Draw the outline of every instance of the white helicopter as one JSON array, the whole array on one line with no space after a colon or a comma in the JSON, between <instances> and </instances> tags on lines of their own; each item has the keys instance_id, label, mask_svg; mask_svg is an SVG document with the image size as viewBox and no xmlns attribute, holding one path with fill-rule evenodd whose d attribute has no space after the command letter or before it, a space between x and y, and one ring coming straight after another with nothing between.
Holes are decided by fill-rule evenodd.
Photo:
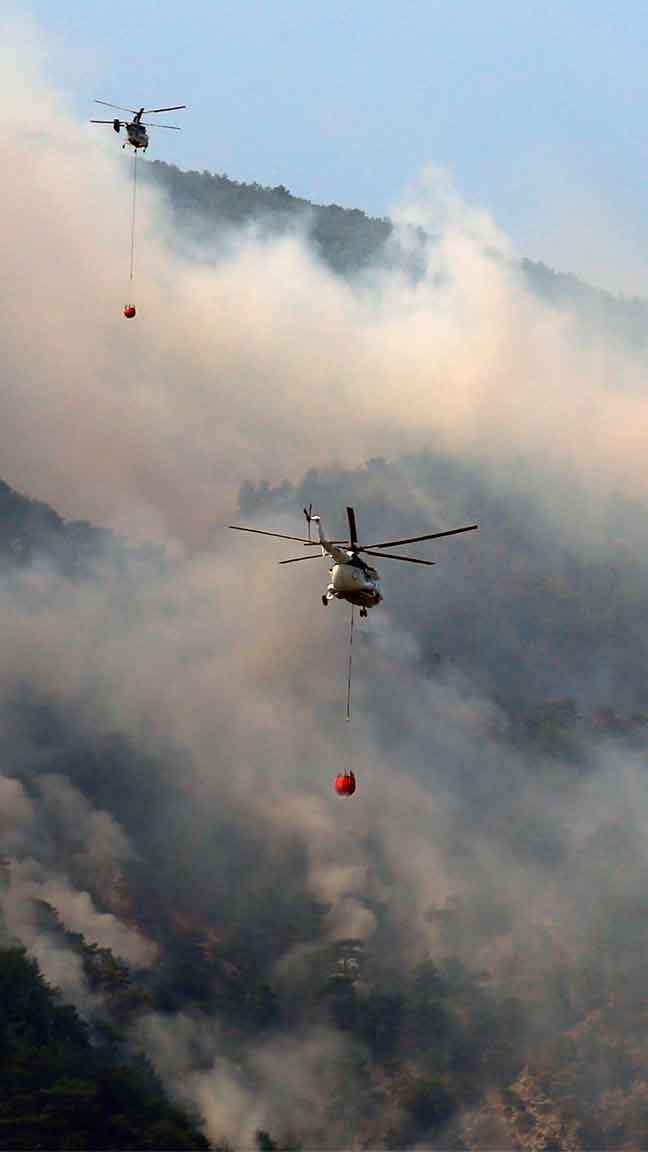
<instances>
[{"instance_id":1,"label":"white helicopter","mask_svg":"<svg viewBox=\"0 0 648 1152\"><path fill-rule=\"evenodd\" d=\"M115 132L119 133L122 126L126 129L127 141L121 145L124 149L128 143L136 150L141 149L145 152L149 144L147 127L153 127L174 130L182 130L177 126L156 123L148 124L141 121L142 114L152 114L172 110L185 109L187 105L150 109L142 108L135 110L114 105L101 100L93 100L95 102L114 109L128 112L133 115L132 121L126 122L116 118L112 120L91 120L90 122L96 124L112 124Z\"/></svg>"},{"instance_id":2,"label":"white helicopter","mask_svg":"<svg viewBox=\"0 0 648 1152\"><path fill-rule=\"evenodd\" d=\"M362 559L360 554L398 560L432 567L435 562L410 556L379 551L383 549L454 535L478 529L478 525L474 524L450 530L362 546L358 542L356 515L353 507L346 507L349 527L349 540L327 540L322 527L320 517L313 514L311 505L304 512L308 526L308 539L236 525L229 525L232 529L300 542L307 547L321 547L321 557L328 555L332 558L328 588L321 600L325 607L333 599L345 600L360 607L360 617L366 617L368 609L376 606L383 600L378 571ZM318 557L311 554L280 561L281 565ZM311 523L317 523L319 540L314 542L311 537Z\"/></svg>"}]
</instances>

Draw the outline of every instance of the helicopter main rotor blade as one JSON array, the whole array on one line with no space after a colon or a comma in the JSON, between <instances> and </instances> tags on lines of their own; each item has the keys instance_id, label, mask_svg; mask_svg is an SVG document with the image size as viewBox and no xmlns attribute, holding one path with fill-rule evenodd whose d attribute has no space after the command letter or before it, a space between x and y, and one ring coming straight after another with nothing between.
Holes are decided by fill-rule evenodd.
<instances>
[{"instance_id":1,"label":"helicopter main rotor blade","mask_svg":"<svg viewBox=\"0 0 648 1152\"><path fill-rule=\"evenodd\" d=\"M109 120L104 120L92 119L88 122L96 124L113 124L115 121L111 119ZM125 126L125 122L119 121L120 126Z\"/></svg>"},{"instance_id":2,"label":"helicopter main rotor blade","mask_svg":"<svg viewBox=\"0 0 648 1152\"><path fill-rule=\"evenodd\" d=\"M92 102L94 102L119 110L126 111L133 114L133 115L137 114L137 110L131 108L127 108L122 106L118 106L111 103L96 99Z\"/></svg>"},{"instance_id":3,"label":"helicopter main rotor blade","mask_svg":"<svg viewBox=\"0 0 648 1152\"><path fill-rule=\"evenodd\" d=\"M295 541L314 547L320 547L319 542L313 541L309 541L305 538L292 536L278 533L241 526L229 525L230 529L264 535L277 538Z\"/></svg>"},{"instance_id":4,"label":"helicopter main rotor blade","mask_svg":"<svg viewBox=\"0 0 648 1152\"><path fill-rule=\"evenodd\" d=\"M178 106L170 106L162 108L146 108L142 109L143 114L158 113L165 111L172 110L176 110L185 109L188 107L185 105L180 105Z\"/></svg>"},{"instance_id":5,"label":"helicopter main rotor blade","mask_svg":"<svg viewBox=\"0 0 648 1152\"><path fill-rule=\"evenodd\" d=\"M435 566L435 562L430 561L409 556L375 551L370 551L366 549L361 550L367 555L400 560L402 561L429 566Z\"/></svg>"},{"instance_id":6,"label":"helicopter main rotor blade","mask_svg":"<svg viewBox=\"0 0 648 1152\"><path fill-rule=\"evenodd\" d=\"M319 559L323 558L317 554L311 554L304 556L284 560L277 562L280 564L287 564L297 562L304 560L309 560L314 558Z\"/></svg>"},{"instance_id":7,"label":"helicopter main rotor blade","mask_svg":"<svg viewBox=\"0 0 648 1152\"><path fill-rule=\"evenodd\" d=\"M417 537L392 540L361 547L359 551L366 551L373 548L384 548L422 541L450 536L478 529L480 525L475 524L451 530L417 536Z\"/></svg>"},{"instance_id":8,"label":"helicopter main rotor blade","mask_svg":"<svg viewBox=\"0 0 648 1152\"><path fill-rule=\"evenodd\" d=\"M353 549L357 549L358 545L357 532L357 527L355 513L353 507L348 506L346 510L348 519L350 534L350 542Z\"/></svg>"},{"instance_id":9,"label":"helicopter main rotor blade","mask_svg":"<svg viewBox=\"0 0 648 1152\"><path fill-rule=\"evenodd\" d=\"M143 122L142 121L138 122L143 126L150 127L170 129L177 130L181 130L180 126L175 126L156 123Z\"/></svg>"}]
</instances>

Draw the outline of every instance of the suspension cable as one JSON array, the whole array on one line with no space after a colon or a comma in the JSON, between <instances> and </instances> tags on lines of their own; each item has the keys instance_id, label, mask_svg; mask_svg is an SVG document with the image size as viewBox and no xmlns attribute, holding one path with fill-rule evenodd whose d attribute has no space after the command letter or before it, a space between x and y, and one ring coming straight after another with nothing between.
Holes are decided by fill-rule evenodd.
<instances>
[{"instance_id":1,"label":"suspension cable","mask_svg":"<svg viewBox=\"0 0 648 1152\"><path fill-rule=\"evenodd\" d=\"M347 682L347 693L346 716L346 720L350 722L351 716L351 684L352 662L352 653L354 622L354 606L352 603L351 610L349 637L348 667Z\"/></svg>"},{"instance_id":2,"label":"suspension cable","mask_svg":"<svg viewBox=\"0 0 648 1152\"><path fill-rule=\"evenodd\" d=\"M130 249L130 283L134 278L134 264L135 242L136 193L137 193L137 150L135 148L133 158L132 200L131 213L131 226Z\"/></svg>"}]
</instances>

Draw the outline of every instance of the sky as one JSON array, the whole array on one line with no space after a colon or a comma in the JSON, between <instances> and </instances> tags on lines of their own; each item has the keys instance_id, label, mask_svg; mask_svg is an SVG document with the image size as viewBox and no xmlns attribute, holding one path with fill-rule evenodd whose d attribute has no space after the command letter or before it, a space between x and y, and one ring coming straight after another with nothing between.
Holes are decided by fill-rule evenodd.
<instances>
[{"instance_id":1,"label":"sky","mask_svg":"<svg viewBox=\"0 0 648 1152\"><path fill-rule=\"evenodd\" d=\"M150 154L187 168L223 172L236 179L285 186L298 195L385 215L428 165L448 170L464 198L489 210L520 252L614 290L648 294L648 227L643 206L648 150L645 117L648 93L645 53L648 30L648 6L639 3L568 0L481 3L477 0L375 0L371 3L227 0L95 1L28 0L20 7L46 34L49 79L64 91L80 118L93 115L92 97L135 106L186 103L189 111L177 114L182 133L158 133Z\"/></svg>"}]
</instances>

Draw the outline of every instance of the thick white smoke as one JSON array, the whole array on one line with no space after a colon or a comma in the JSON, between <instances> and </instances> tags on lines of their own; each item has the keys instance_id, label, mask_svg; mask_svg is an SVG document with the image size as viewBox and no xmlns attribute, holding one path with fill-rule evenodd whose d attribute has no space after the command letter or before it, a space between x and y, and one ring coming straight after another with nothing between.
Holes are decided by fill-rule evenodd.
<instances>
[{"instance_id":1,"label":"thick white smoke","mask_svg":"<svg viewBox=\"0 0 648 1152\"><path fill-rule=\"evenodd\" d=\"M439 622L423 576L393 578L392 596L412 599L407 619L384 606L358 645L354 724L343 724L344 613L314 611L323 570L276 569L279 549L225 536L243 482L299 480L308 468L360 467L366 459L433 447L462 462L479 494L516 492L541 534L549 523L557 548L573 530L580 557L600 565L608 544L599 531L615 498L646 493L644 360L598 336L585 346L576 321L542 304L527 292L506 241L485 214L461 203L438 175L426 177L396 215L431 231L426 275L414 285L392 269L347 284L322 268L302 237L263 242L243 234L224 263L202 268L169 252L162 239L168 224L164 205L149 189L140 198L136 321L123 321L128 263L128 168L111 134L78 123L44 77L36 35L11 27L0 49L4 170L0 190L3 373L2 478L70 515L163 543L167 569L137 577L98 563L96 579L68 583L43 561L1 582L0 696L8 724L19 686L66 720L89 748L118 736L141 755L150 778L146 812L133 809L123 776L97 781L81 756L54 755L27 731L13 730L1 778L0 850L11 864L1 903L8 929L32 949L47 975L89 1013L94 1007L77 955L35 917L37 899L54 906L63 925L139 967L154 964L159 944L117 888L134 862L154 873L164 843L175 894L160 896L161 917L202 916L201 929L230 907L232 870L243 894L272 909L299 897L322 906L321 938L283 942L269 974L287 999L311 980L315 954L341 939L374 940L381 911L394 964L410 965L445 948L437 914L454 897L481 906L456 949L496 971L516 929L558 923L564 948L587 948L593 884L583 863L607 823L632 825L635 872L623 889L639 884L647 864L640 839L648 812L640 758L600 741L587 752L594 777L523 761L508 739L507 720L491 692L456 668L432 678L424 664L424 641ZM256 1126L291 1124L317 1140L323 1060L343 1082L351 1045L318 1022L301 1021L247 1051L247 1079L231 1058L220 1018L179 1013L148 1015L138 1033L168 1084L202 1106L213 1137L249 1142ZM448 501L408 475L396 493L376 482L375 497L388 516L416 514L422 528L449 523ZM469 599L481 545L473 539L456 552L445 600L456 616L488 614L488 604ZM349 762L357 769L362 790L350 805L335 804L329 778ZM512 616L530 665L542 625L517 607ZM514 600L522 562L495 552L494 574ZM601 867L596 879L604 909L620 897ZM280 518L275 529L298 533L292 520ZM507 909L502 928L494 927L495 906ZM172 823L181 806L188 827ZM494 637L492 665L503 659Z\"/></svg>"},{"instance_id":2,"label":"thick white smoke","mask_svg":"<svg viewBox=\"0 0 648 1152\"><path fill-rule=\"evenodd\" d=\"M295 237L260 243L251 234L220 267L199 266L171 256L163 241L164 208L149 189L140 193L138 227L137 319L129 325L120 314L128 289L129 163L108 131L76 121L46 80L32 38L10 26L2 37L4 176L0 204L3 235L2 330L6 376L2 441L3 472L9 481L51 501L64 512L128 530L203 540L207 526L231 511L240 480L296 479L309 467L339 462L350 465L434 443L488 461L505 482L521 481L520 461L535 486L549 468L564 480L610 491L645 490L643 363L597 339L584 348L572 323L528 294L509 259L509 246L485 213L463 205L442 177L430 172L399 209L402 220L426 226L433 235L426 276L414 286L393 271L353 287L326 271Z\"/></svg>"}]
</instances>

